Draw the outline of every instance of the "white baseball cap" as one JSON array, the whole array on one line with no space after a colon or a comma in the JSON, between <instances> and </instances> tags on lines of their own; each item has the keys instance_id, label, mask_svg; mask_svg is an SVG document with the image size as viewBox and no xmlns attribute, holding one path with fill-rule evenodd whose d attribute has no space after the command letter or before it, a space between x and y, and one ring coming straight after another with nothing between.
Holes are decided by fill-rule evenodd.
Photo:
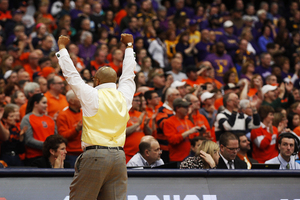
<instances>
[{"instance_id":1,"label":"white baseball cap","mask_svg":"<svg viewBox=\"0 0 300 200\"><path fill-rule=\"evenodd\" d=\"M233 22L229 20L227 20L223 25L224 28L228 28L233 26Z\"/></svg>"},{"instance_id":2,"label":"white baseball cap","mask_svg":"<svg viewBox=\"0 0 300 200\"><path fill-rule=\"evenodd\" d=\"M187 83L185 82L181 82L177 80L173 82L170 87L173 88L175 88L183 86Z\"/></svg>"},{"instance_id":3,"label":"white baseball cap","mask_svg":"<svg viewBox=\"0 0 300 200\"><path fill-rule=\"evenodd\" d=\"M11 75L13 71L12 70L8 70L4 75L4 78L5 80L9 78Z\"/></svg>"},{"instance_id":4,"label":"white baseball cap","mask_svg":"<svg viewBox=\"0 0 300 200\"><path fill-rule=\"evenodd\" d=\"M262 93L263 95L270 91L272 91L278 88L277 87L277 86L268 85L264 85L262 88Z\"/></svg>"},{"instance_id":5,"label":"white baseball cap","mask_svg":"<svg viewBox=\"0 0 300 200\"><path fill-rule=\"evenodd\" d=\"M206 91L206 92L203 93L200 98L201 98L202 103L203 102L207 99L212 98L215 94L216 93L211 93Z\"/></svg>"}]
</instances>

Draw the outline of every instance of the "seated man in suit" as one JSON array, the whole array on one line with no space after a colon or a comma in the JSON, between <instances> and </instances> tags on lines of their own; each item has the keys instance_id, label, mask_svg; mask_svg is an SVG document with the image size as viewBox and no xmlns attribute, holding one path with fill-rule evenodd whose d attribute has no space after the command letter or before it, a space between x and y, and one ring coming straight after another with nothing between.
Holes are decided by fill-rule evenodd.
<instances>
[{"instance_id":1,"label":"seated man in suit","mask_svg":"<svg viewBox=\"0 0 300 200\"><path fill-rule=\"evenodd\" d=\"M243 161L238 158L240 157L237 157L237 153L239 149L239 144L237 136L229 132L225 132L224 134L221 134L219 142L220 146L220 155L219 162L217 166L217 169L247 169L247 164Z\"/></svg>"}]
</instances>

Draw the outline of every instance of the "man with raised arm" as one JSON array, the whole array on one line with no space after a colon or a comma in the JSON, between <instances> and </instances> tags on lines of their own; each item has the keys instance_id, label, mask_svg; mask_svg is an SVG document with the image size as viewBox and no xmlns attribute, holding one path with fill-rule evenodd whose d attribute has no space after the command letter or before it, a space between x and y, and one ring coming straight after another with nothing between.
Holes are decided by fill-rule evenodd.
<instances>
[{"instance_id":1,"label":"man with raised arm","mask_svg":"<svg viewBox=\"0 0 300 200\"><path fill-rule=\"evenodd\" d=\"M133 37L129 34L121 34L121 40L127 47L125 51L125 57L123 61L123 67L122 74L119 80L119 88L116 87L117 74L111 67L102 67L98 69L94 77L94 87L89 86L82 80L73 63L65 47L69 42L69 38L65 36L60 36L58 41L59 51L56 55L58 59L64 76L81 103L83 112L82 147L84 151L78 158L75 164L75 172L73 181L70 187L70 200L85 199L96 199L125 200L127 191L127 175L125 159L123 148L126 136L126 125L129 118L128 110L130 110L134 93L135 93L134 72L136 64L133 49Z\"/></svg>"}]
</instances>

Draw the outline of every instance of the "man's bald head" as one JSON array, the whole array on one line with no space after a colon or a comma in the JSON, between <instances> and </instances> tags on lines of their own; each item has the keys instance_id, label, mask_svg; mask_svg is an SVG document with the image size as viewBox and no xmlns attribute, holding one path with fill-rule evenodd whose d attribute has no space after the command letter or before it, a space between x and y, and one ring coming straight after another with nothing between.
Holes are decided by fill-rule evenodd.
<instances>
[{"instance_id":1,"label":"man's bald head","mask_svg":"<svg viewBox=\"0 0 300 200\"><path fill-rule=\"evenodd\" d=\"M94 80L94 86L97 86L104 83L116 83L117 79L117 75L114 69L110 67L102 67L96 72Z\"/></svg>"},{"instance_id":2,"label":"man's bald head","mask_svg":"<svg viewBox=\"0 0 300 200\"><path fill-rule=\"evenodd\" d=\"M149 144L152 140L156 140L155 139L153 136L147 135L148 136L143 136L141 139L140 143L143 142L148 142Z\"/></svg>"}]
</instances>

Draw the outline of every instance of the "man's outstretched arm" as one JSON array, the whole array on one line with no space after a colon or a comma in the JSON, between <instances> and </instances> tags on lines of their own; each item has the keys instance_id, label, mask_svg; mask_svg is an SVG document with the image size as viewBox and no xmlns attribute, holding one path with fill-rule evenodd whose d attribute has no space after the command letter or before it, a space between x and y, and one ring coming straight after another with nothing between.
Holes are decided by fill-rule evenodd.
<instances>
[{"instance_id":1,"label":"man's outstretched arm","mask_svg":"<svg viewBox=\"0 0 300 200\"><path fill-rule=\"evenodd\" d=\"M67 36L60 36L58 42L59 51L56 55L59 61L59 64L62 70L64 76L66 80L80 101L82 106L84 116L93 116L95 113L93 108L97 108L98 106L98 96L97 89L94 88L84 82L75 67L72 60L71 59L67 50L66 51L66 46L69 44L70 40Z\"/></svg>"},{"instance_id":2,"label":"man's outstretched arm","mask_svg":"<svg viewBox=\"0 0 300 200\"><path fill-rule=\"evenodd\" d=\"M123 95L126 101L128 110L130 110L132 103L133 96L135 92L136 88L134 80L135 75L134 72L136 65L136 63L133 48L133 36L130 34L122 34L121 37L121 42L125 44L127 47L125 51L125 55L124 57L122 70L122 74L119 80L119 85L118 89Z\"/></svg>"}]
</instances>

